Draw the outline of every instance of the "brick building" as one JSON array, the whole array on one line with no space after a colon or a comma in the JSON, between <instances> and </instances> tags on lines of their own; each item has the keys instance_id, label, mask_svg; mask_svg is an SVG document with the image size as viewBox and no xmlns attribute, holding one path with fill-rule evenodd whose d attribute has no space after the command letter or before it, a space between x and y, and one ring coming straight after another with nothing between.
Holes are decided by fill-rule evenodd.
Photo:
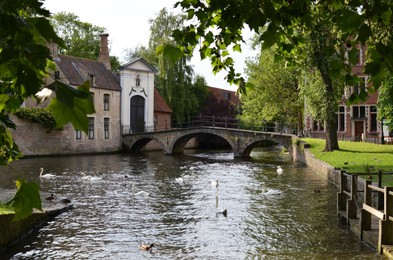
<instances>
[{"instance_id":1,"label":"brick building","mask_svg":"<svg viewBox=\"0 0 393 260\"><path fill-rule=\"evenodd\" d=\"M380 142L381 138L381 125L377 118L377 108L378 92L371 93L369 91L367 101L347 106L346 102L353 92L358 94L363 90L367 91L368 85L368 75L364 74L364 67L366 48L363 46L357 46L358 52L356 64L352 66L352 73L361 79L361 83L355 86L346 87L344 94L339 102L339 108L337 112L337 132L339 140L361 141ZM307 109L305 109L305 128L308 134L314 137L324 137L324 123L314 120L311 116L307 115Z\"/></svg>"}]
</instances>

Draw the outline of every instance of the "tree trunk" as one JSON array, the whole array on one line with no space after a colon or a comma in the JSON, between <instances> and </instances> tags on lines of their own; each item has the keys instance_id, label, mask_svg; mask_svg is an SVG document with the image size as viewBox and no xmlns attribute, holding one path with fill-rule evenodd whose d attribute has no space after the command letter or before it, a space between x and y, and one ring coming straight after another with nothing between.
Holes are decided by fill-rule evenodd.
<instances>
[{"instance_id":1,"label":"tree trunk","mask_svg":"<svg viewBox=\"0 0 393 260\"><path fill-rule=\"evenodd\" d=\"M325 147L324 151L330 151L339 150L338 140L337 133L337 125L335 117L333 120L331 119L326 120L326 130L325 128L326 140ZM335 115L335 110L334 113Z\"/></svg>"}]
</instances>

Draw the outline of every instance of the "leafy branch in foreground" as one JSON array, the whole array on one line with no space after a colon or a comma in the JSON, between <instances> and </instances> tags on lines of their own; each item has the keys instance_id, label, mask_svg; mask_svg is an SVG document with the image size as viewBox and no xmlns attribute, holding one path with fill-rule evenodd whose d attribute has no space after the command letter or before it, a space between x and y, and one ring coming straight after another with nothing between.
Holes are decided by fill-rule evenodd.
<instances>
[{"instance_id":1,"label":"leafy branch in foreground","mask_svg":"<svg viewBox=\"0 0 393 260\"><path fill-rule=\"evenodd\" d=\"M55 65L45 43L52 42L64 48L64 43L56 34L48 19L50 15L49 11L42 7L43 3L38 0L20 0L16 1L2 1L0 7L0 19L2 26L0 26L0 165L6 165L22 156L22 155L11 134L9 129L16 129L15 125L11 118L27 98L34 97L37 93L48 92L43 89L49 68L53 70ZM76 89L56 81L47 87L57 95L52 99L48 109L53 113L57 127L61 127L70 121L75 128L87 132L88 123L86 113L94 113L94 106L89 92L89 88L86 84ZM22 219L31 214L33 208L42 210L38 184L24 180L16 180L17 191L15 197L7 204L15 210L15 219Z\"/></svg>"}]
</instances>

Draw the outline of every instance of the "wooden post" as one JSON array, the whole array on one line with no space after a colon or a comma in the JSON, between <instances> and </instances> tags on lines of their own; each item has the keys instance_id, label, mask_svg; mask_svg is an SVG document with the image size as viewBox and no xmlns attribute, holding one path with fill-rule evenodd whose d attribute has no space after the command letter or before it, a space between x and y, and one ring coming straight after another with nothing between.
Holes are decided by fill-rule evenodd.
<instances>
[{"instance_id":1,"label":"wooden post","mask_svg":"<svg viewBox=\"0 0 393 260\"><path fill-rule=\"evenodd\" d=\"M378 249L380 254L382 254L382 245L393 245L393 222L389 220L389 217L393 217L393 199L392 195L389 195L389 191L393 191L393 187L385 187L384 190L384 209L385 219L379 221L379 228Z\"/></svg>"},{"instance_id":2,"label":"wooden post","mask_svg":"<svg viewBox=\"0 0 393 260\"><path fill-rule=\"evenodd\" d=\"M337 193L337 210L340 211L346 211L346 196L344 192L346 186L347 180L346 181L345 171L340 171L340 192Z\"/></svg>"},{"instance_id":3,"label":"wooden post","mask_svg":"<svg viewBox=\"0 0 393 260\"><path fill-rule=\"evenodd\" d=\"M377 209L381 210L384 209L384 194L383 194L380 192L378 192L377 203L378 203L377 205ZM382 171L378 171L378 187L381 188L382 186Z\"/></svg>"},{"instance_id":4,"label":"wooden post","mask_svg":"<svg viewBox=\"0 0 393 260\"><path fill-rule=\"evenodd\" d=\"M351 175L351 197L348 201L347 199L347 215L348 219L356 219L357 217L357 207L356 203L357 189L357 183L356 178L357 180L357 175Z\"/></svg>"},{"instance_id":5,"label":"wooden post","mask_svg":"<svg viewBox=\"0 0 393 260\"><path fill-rule=\"evenodd\" d=\"M371 228L371 213L367 212L366 210L362 209L361 212L360 225L361 235L361 239L363 239L363 231L366 230L370 230ZM371 206L371 189L367 186L371 185L372 181L370 180L366 180L364 186L364 204Z\"/></svg>"}]
</instances>

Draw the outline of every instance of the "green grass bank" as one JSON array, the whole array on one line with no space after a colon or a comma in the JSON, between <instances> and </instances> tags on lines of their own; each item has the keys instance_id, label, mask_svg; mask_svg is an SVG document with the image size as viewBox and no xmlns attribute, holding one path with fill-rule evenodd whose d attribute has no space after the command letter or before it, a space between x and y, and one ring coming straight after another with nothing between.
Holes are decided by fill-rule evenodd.
<instances>
[{"instance_id":1,"label":"green grass bank","mask_svg":"<svg viewBox=\"0 0 393 260\"><path fill-rule=\"evenodd\" d=\"M343 141L339 141L340 150L329 152L323 152L325 144L325 140L321 139L305 138L301 139L310 145L309 151L315 156L315 158L325 162L334 167L342 169L350 173L362 175L372 176L375 181L378 171L382 171L384 173L393 173L393 145L384 145L369 143ZM382 180L383 186L393 186L393 174L384 174Z\"/></svg>"}]
</instances>

